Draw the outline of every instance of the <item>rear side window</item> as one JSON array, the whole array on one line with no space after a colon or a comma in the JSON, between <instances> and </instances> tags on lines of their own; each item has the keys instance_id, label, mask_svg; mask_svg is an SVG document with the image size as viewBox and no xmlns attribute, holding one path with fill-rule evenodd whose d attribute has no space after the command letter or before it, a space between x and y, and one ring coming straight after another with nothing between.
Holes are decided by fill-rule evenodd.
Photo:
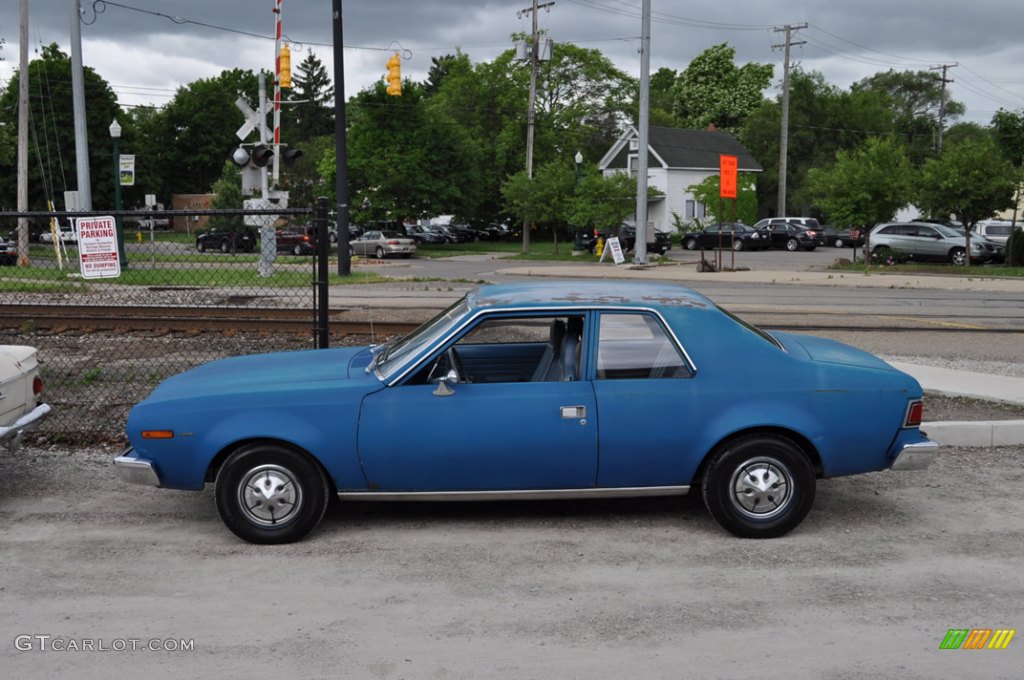
<instances>
[{"instance_id":1,"label":"rear side window","mask_svg":"<svg viewBox=\"0 0 1024 680\"><path fill-rule=\"evenodd\" d=\"M597 379L652 379L692 377L693 372L674 342L657 319L650 314L601 314L598 332Z\"/></svg>"}]
</instances>

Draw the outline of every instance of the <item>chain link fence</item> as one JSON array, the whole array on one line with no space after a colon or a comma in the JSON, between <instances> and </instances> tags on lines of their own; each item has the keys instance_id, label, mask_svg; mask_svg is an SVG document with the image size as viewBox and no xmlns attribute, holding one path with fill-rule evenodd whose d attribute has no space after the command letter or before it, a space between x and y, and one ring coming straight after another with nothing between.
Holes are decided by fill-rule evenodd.
<instances>
[{"instance_id":1,"label":"chain link fence","mask_svg":"<svg viewBox=\"0 0 1024 680\"><path fill-rule=\"evenodd\" d=\"M326 346L327 249L326 205L314 209L161 211L158 217L144 211L89 213L0 212L0 344L28 344L39 348L45 399L55 410L39 431L74 439L116 436L123 432L128 411L163 379L192 367L222 357L258 352ZM88 277L91 256L86 221L112 216L122 236L118 246L119 276Z\"/></svg>"}]
</instances>

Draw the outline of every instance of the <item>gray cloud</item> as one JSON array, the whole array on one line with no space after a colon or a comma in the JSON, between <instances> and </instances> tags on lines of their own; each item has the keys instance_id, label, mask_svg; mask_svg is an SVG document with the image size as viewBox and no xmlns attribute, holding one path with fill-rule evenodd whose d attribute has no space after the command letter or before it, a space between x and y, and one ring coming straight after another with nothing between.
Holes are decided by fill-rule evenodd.
<instances>
[{"instance_id":1,"label":"gray cloud","mask_svg":"<svg viewBox=\"0 0 1024 680\"><path fill-rule=\"evenodd\" d=\"M1018 32L1024 24L1024 4L1016 0L982 0L957 6L937 5L931 0L806 0L785 5L757 0L653 0L652 67L685 68L689 61L706 48L725 41L737 48L737 60L776 64L776 76L781 76L782 52L771 48L783 38L771 27L805 22L810 25L796 37L807 42L793 50L793 59L804 69L821 71L829 82L844 88L854 81L886 69L922 69L942 63L960 64L951 71L950 96L968 104L967 120L987 122L997 108L1024 109L1024 79L1018 71L1024 55ZM82 33L85 62L113 84L123 104L167 102L176 87L227 68L272 68L273 62L274 0L126 0L84 4ZM343 6L347 93L352 94L383 75L388 48L399 45L413 54L403 65L405 75L424 79L433 57L461 48L476 61L488 60L511 46L510 33L529 30L529 16L516 16L529 1L470 3L454 0L368 2L348 0ZM640 0L559 0L551 10L539 13L539 23L555 39L600 49L622 69L635 74L639 68ZM284 0L282 13L285 34L297 43L295 60L311 49L331 68L331 2ZM30 0L30 38L33 48L55 41L68 50L70 0ZM0 36L6 38L0 77L7 78L17 65L18 3L9 0L0 7ZM258 38L199 25L206 24L267 37Z\"/></svg>"}]
</instances>

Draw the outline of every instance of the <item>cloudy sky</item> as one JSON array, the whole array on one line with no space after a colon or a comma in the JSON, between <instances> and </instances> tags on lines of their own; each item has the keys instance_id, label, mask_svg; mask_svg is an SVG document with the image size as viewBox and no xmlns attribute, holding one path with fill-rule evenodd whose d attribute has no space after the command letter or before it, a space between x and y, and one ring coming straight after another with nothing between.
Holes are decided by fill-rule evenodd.
<instances>
[{"instance_id":1,"label":"cloudy sky","mask_svg":"<svg viewBox=\"0 0 1024 680\"><path fill-rule=\"evenodd\" d=\"M843 88L878 71L924 69L949 63L950 95L968 106L964 120L988 123L996 109L1024 110L1024 3L1020 0L977 0L952 6L932 0L793 0L787 3L749 0L652 0L652 71L662 66L681 70L702 50L725 41L737 49L737 62L774 63L777 81L781 79L783 53L773 47L784 40L777 27L807 23L793 38L806 43L793 49L793 58L803 69L821 71L830 83ZM110 2L82 1L83 59L112 85L123 106L167 103L178 86L232 68L273 70L275 0L129 0ZM475 62L486 61L512 46L510 33L530 31L529 0L343 0L345 87L348 96L383 76L390 50L407 50L402 75L422 81L434 57L462 49ZM627 73L639 75L640 0L557 0L553 7L539 12L539 24L554 40L599 49ZM282 0L283 28L293 47L293 65L313 50L333 73L331 0ZM68 53L72 0L29 0L30 59L44 45L55 42ZM0 38L7 40L0 52L0 83L5 83L18 64L18 0L0 2Z\"/></svg>"}]
</instances>

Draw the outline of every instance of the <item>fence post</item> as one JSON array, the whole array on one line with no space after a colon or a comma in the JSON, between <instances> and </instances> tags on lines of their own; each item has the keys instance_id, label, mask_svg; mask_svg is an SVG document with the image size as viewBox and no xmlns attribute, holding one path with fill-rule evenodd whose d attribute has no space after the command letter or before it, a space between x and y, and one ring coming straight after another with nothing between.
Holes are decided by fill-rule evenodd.
<instances>
[{"instance_id":1,"label":"fence post","mask_svg":"<svg viewBox=\"0 0 1024 680\"><path fill-rule=\"evenodd\" d=\"M314 222L316 226L317 260L317 348L324 349L329 348L329 304L328 259L330 244L328 232L328 199L324 197L318 197L316 205Z\"/></svg>"}]
</instances>

